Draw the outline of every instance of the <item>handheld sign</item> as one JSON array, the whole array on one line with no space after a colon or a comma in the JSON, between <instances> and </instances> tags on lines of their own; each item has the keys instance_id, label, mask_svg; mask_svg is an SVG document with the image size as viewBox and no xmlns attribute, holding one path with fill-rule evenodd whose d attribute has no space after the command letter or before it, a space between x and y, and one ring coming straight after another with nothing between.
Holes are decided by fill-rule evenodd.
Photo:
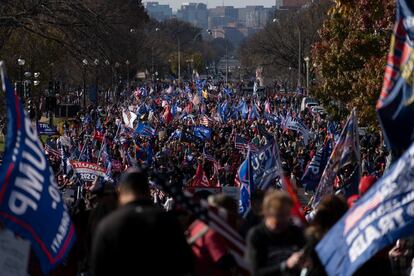
<instances>
[{"instance_id":1,"label":"handheld sign","mask_svg":"<svg viewBox=\"0 0 414 276\"><path fill-rule=\"evenodd\" d=\"M75 231L66 206L63 202L55 180L54 173L49 165L35 127L25 115L23 107L17 95L14 91L6 75L4 63L0 61L0 73L7 101L8 124L7 139L3 163L0 169L0 220L4 226L23 238L30 240L31 245L39 260L42 271L46 274L54 267L61 262L69 251L75 239Z\"/></svg>"},{"instance_id":2,"label":"handheld sign","mask_svg":"<svg viewBox=\"0 0 414 276\"><path fill-rule=\"evenodd\" d=\"M79 175L80 179L87 182L91 182L95 181L98 177L105 177L106 173L106 169L96 164L87 162L82 162L71 160L70 163L75 172Z\"/></svg>"},{"instance_id":3,"label":"handheld sign","mask_svg":"<svg viewBox=\"0 0 414 276\"><path fill-rule=\"evenodd\" d=\"M41 135L57 135L58 133L56 127L53 126L46 123L39 123L37 124L38 134Z\"/></svg>"}]
</instances>

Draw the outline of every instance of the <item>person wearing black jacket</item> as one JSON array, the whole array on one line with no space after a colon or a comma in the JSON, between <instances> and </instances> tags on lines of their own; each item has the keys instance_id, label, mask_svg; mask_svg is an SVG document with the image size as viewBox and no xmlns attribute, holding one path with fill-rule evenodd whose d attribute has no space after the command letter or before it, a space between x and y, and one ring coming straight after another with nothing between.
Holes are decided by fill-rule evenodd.
<instances>
[{"instance_id":1,"label":"person wearing black jacket","mask_svg":"<svg viewBox=\"0 0 414 276\"><path fill-rule=\"evenodd\" d=\"M95 276L106 275L188 275L193 273L193 258L191 250L187 243L183 232L177 220L168 213L155 206L151 201L147 174L135 168L123 175L119 185L119 202L121 206L118 210L107 216L98 226L94 238L92 249L91 274Z\"/></svg>"},{"instance_id":2,"label":"person wearing black jacket","mask_svg":"<svg viewBox=\"0 0 414 276\"><path fill-rule=\"evenodd\" d=\"M264 221L260 224L250 230L247 237L247 250L246 257L252 270L252 275L258 275L262 276L269 275L299 275L300 271L293 269L300 261L301 255L300 250L305 244L303 233L301 229L290 223L290 214L292 206L292 201L287 193L279 191L271 191L264 197L263 208Z\"/></svg>"}]
</instances>

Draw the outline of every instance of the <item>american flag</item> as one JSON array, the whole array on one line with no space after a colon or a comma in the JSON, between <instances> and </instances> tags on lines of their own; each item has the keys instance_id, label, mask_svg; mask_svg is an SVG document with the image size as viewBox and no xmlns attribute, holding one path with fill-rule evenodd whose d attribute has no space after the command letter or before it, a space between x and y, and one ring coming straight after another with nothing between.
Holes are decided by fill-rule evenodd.
<instances>
[{"instance_id":1,"label":"american flag","mask_svg":"<svg viewBox=\"0 0 414 276\"><path fill-rule=\"evenodd\" d=\"M204 148L203 155L206 160L213 162L217 162L213 155L208 152L207 149Z\"/></svg>"},{"instance_id":2,"label":"american flag","mask_svg":"<svg viewBox=\"0 0 414 276\"><path fill-rule=\"evenodd\" d=\"M200 119L200 124L206 126L206 127L210 127L210 125L212 122L212 120L206 115L202 115L202 117Z\"/></svg>"},{"instance_id":3,"label":"american flag","mask_svg":"<svg viewBox=\"0 0 414 276\"><path fill-rule=\"evenodd\" d=\"M45 149L45 153L49 155L52 155L59 158L61 157L61 151L57 149L57 147L50 142L48 142L47 144L46 142Z\"/></svg>"},{"instance_id":4,"label":"american flag","mask_svg":"<svg viewBox=\"0 0 414 276\"><path fill-rule=\"evenodd\" d=\"M240 178L238 173L237 172L234 180L234 186L239 188L241 187L241 183Z\"/></svg>"},{"instance_id":5,"label":"american flag","mask_svg":"<svg viewBox=\"0 0 414 276\"><path fill-rule=\"evenodd\" d=\"M248 140L239 135L236 135L235 138L235 148L239 150L247 150L247 149L250 145L250 149L252 153L254 153L258 152L258 150L257 146L252 143L249 143Z\"/></svg>"},{"instance_id":6,"label":"american flag","mask_svg":"<svg viewBox=\"0 0 414 276\"><path fill-rule=\"evenodd\" d=\"M240 235L221 215L221 208L215 208L209 205L205 202L203 202L199 205L194 203L190 194L184 194L183 190L172 182L168 182L158 179L156 181L158 185L176 200L177 204L191 213L206 224L220 235L227 241L228 249L235 259L242 274L247 274L249 270L244 258L246 247L244 240Z\"/></svg>"},{"instance_id":7,"label":"american flag","mask_svg":"<svg viewBox=\"0 0 414 276\"><path fill-rule=\"evenodd\" d=\"M249 143L248 144L248 140L239 135L236 135L235 138L235 148L241 150L243 150L247 148Z\"/></svg>"}]
</instances>

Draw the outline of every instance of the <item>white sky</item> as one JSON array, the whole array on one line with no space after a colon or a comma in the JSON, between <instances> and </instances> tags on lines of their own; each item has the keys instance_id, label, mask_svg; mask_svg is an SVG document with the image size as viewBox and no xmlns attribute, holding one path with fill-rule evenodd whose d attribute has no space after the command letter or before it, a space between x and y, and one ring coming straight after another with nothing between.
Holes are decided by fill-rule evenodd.
<instances>
[{"instance_id":1,"label":"white sky","mask_svg":"<svg viewBox=\"0 0 414 276\"><path fill-rule=\"evenodd\" d=\"M214 7L223 5L223 1L226 6L244 7L248 5L262 5L266 7L270 7L275 5L275 0L198 0L200 1L194 0L145 0L142 2L158 2L161 4L169 4L173 9L175 11L180 7L182 3L187 3L191 2L200 3L207 3L209 9Z\"/></svg>"}]
</instances>

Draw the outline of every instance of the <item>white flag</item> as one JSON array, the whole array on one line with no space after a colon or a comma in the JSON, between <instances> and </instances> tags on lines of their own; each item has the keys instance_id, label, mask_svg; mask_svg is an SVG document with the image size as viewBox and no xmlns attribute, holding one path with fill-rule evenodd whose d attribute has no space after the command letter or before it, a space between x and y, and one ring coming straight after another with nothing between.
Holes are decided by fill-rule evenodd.
<instances>
[{"instance_id":1,"label":"white flag","mask_svg":"<svg viewBox=\"0 0 414 276\"><path fill-rule=\"evenodd\" d=\"M133 128L133 124L137 117L137 115L135 113L128 110L126 112L124 111L122 112L124 124L127 126L125 127Z\"/></svg>"}]
</instances>

